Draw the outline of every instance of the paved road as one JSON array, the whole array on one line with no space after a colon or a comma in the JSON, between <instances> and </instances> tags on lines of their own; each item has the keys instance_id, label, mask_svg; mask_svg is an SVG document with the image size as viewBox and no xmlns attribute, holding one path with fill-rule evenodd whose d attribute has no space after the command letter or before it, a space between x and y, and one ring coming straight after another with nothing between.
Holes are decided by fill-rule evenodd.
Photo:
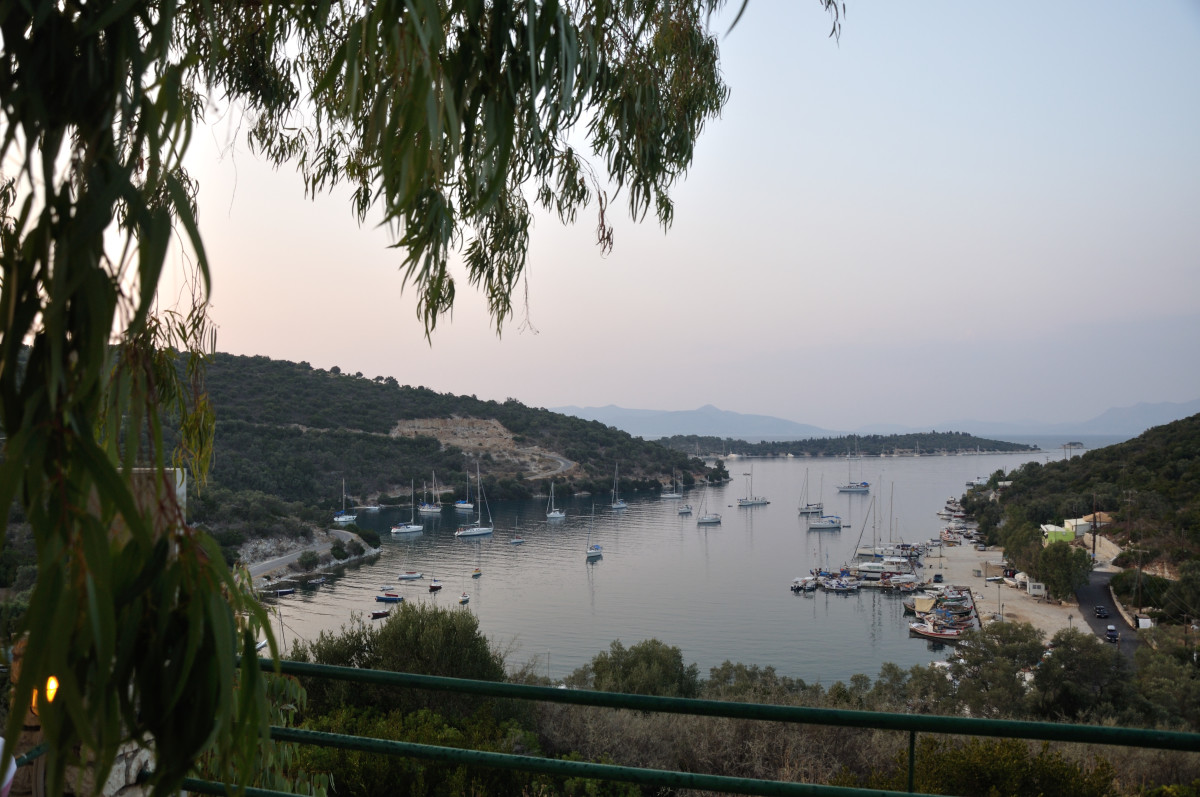
<instances>
[{"instance_id":1,"label":"paved road","mask_svg":"<svg viewBox=\"0 0 1200 797\"><path fill-rule=\"evenodd\" d=\"M318 543L313 545L270 560L254 564L249 567L250 574L254 579L278 569L284 568L297 561L306 550L313 550L319 554L327 552L331 549L333 543ZM330 529L331 533L344 542L357 539L357 535L342 529Z\"/></svg>"},{"instance_id":2,"label":"paved road","mask_svg":"<svg viewBox=\"0 0 1200 797\"><path fill-rule=\"evenodd\" d=\"M528 480L544 479L564 472L574 467L576 463L564 457L547 452L539 451L538 455L551 458L558 462L558 468L530 475L525 478Z\"/></svg>"},{"instance_id":3,"label":"paved road","mask_svg":"<svg viewBox=\"0 0 1200 797\"><path fill-rule=\"evenodd\" d=\"M1113 604L1111 594L1108 588L1109 582L1115 573L1111 571L1092 571L1090 578L1090 583L1077 591L1076 595L1083 617L1076 618L1076 622L1085 623L1099 638L1104 639L1107 625L1113 624L1121 634L1119 650L1131 660L1138 645L1136 632L1124 620ZM1104 620L1094 616L1095 605L1103 605L1108 608L1110 616Z\"/></svg>"}]
</instances>

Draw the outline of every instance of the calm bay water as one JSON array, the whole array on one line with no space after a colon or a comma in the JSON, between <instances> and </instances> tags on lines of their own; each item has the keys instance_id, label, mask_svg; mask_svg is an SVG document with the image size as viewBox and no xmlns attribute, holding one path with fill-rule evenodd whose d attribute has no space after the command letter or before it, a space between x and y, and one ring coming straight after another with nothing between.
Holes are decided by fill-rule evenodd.
<instances>
[{"instance_id":1,"label":"calm bay water","mask_svg":"<svg viewBox=\"0 0 1200 797\"><path fill-rule=\"evenodd\" d=\"M466 512L424 517L423 534L393 538L390 525L408 518L408 510L358 514L359 523L382 534L384 550L374 561L350 566L318 588L279 599L276 632L282 629L286 646L295 638L313 639L322 630L336 631L355 613L385 608L373 599L383 585L393 586L409 601L427 601L476 614L484 633L507 654L510 667L533 661L540 671L561 679L619 638L626 646L653 637L681 649L686 663L698 663L702 676L725 660L773 667L782 674L828 684L860 672L873 677L887 660L906 667L945 657L946 649L937 643L908 637L899 598L868 589L857 595L791 594L790 581L817 566L845 563L860 539L868 545L873 537L918 542L936 535L941 526L935 514L948 497L962 495L967 481L1028 462L1060 458L1060 452L1022 454L846 459L730 459L725 464L734 480L714 488L688 490L683 501L692 505L693 515L678 515L679 502L628 494L629 509L612 512L608 496L559 498L568 518L547 522L544 501L492 502L496 531L491 537L460 539L452 535ZM827 513L837 513L851 526L838 532L808 531L797 509L807 474L810 502L823 496ZM747 476L752 468L754 493L771 499L768 505L739 509L735 500L748 494ZM835 486L849 478L871 482L871 495L838 494ZM696 521L703 500L724 518L720 526L698 528ZM605 552L600 560L584 561L589 530ZM424 581L397 582L397 572L422 570ZM427 593L431 576L446 583L441 593ZM468 605L457 603L464 589L471 597ZM937 559L930 559L925 572L937 571ZM524 545L509 544L514 535L524 537ZM482 570L481 578L470 578L475 566Z\"/></svg>"}]
</instances>

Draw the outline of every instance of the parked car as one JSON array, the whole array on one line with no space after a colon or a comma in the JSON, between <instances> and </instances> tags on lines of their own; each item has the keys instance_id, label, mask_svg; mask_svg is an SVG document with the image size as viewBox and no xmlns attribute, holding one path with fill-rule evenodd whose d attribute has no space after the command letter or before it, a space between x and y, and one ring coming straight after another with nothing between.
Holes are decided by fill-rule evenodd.
<instances>
[{"instance_id":1,"label":"parked car","mask_svg":"<svg viewBox=\"0 0 1200 797\"><path fill-rule=\"evenodd\" d=\"M1096 605L1094 611L1095 617L1100 618L1105 618L1109 617L1109 612L1105 605Z\"/></svg>"},{"instance_id":2,"label":"parked car","mask_svg":"<svg viewBox=\"0 0 1200 797\"><path fill-rule=\"evenodd\" d=\"M933 583L943 583L943 574L939 573L933 574Z\"/></svg>"},{"instance_id":3,"label":"parked car","mask_svg":"<svg viewBox=\"0 0 1200 797\"><path fill-rule=\"evenodd\" d=\"M1115 626L1110 624L1107 628L1105 635L1106 641L1113 643L1119 643L1120 639L1120 635Z\"/></svg>"}]
</instances>

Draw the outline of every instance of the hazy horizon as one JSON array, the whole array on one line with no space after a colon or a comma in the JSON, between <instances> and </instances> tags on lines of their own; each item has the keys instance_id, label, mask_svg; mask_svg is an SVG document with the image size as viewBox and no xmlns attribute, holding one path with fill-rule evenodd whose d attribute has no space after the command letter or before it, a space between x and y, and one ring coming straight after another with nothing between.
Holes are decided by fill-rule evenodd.
<instances>
[{"instance_id":1,"label":"hazy horizon","mask_svg":"<svg viewBox=\"0 0 1200 797\"><path fill-rule=\"evenodd\" d=\"M243 124L227 111L209 130L198 131L187 163L200 184L200 221L213 271L213 313L220 351L300 361L498 401L513 397L530 406L718 407L838 430L874 423L919 427L958 417L1045 423L1072 421L1141 402L1186 402L1200 396L1200 371L1191 366L1200 329L1200 150L1200 6L1189 2L918 7L850 5L839 43L827 38L829 22L819 5L763 0L749 4L736 28L726 34L734 8L715 20L731 99L722 118L707 126L686 180L676 188L676 221L671 231L627 220L624 195L612 200L616 249L603 259L593 243L594 206L569 228L541 214L532 232L526 284L517 291L518 312L498 339L482 301L458 267L458 308L426 341L385 231L355 224L345 191L308 202L293 171L274 172L245 151ZM166 279L164 301L183 288Z\"/></svg>"}]
</instances>

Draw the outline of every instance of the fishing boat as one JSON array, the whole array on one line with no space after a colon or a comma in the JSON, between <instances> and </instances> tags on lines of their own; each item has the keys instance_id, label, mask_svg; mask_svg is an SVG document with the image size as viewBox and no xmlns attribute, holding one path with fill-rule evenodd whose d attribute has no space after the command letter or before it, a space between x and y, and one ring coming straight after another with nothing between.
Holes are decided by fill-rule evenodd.
<instances>
[{"instance_id":1,"label":"fishing boat","mask_svg":"<svg viewBox=\"0 0 1200 797\"><path fill-rule=\"evenodd\" d=\"M406 571L397 575L397 579L404 581L407 580L417 580L423 578L423 573L415 571Z\"/></svg>"},{"instance_id":2,"label":"fishing boat","mask_svg":"<svg viewBox=\"0 0 1200 797\"><path fill-rule=\"evenodd\" d=\"M347 512L346 509L345 479L343 477L342 492L342 511L334 515L333 522L341 524L351 523L355 521L357 516L353 513Z\"/></svg>"},{"instance_id":3,"label":"fishing boat","mask_svg":"<svg viewBox=\"0 0 1200 797\"><path fill-rule=\"evenodd\" d=\"M494 532L494 527L490 513L490 508L487 503L484 493L477 463L477 477L478 487L477 491L478 507L476 521L470 525L459 528L455 533L456 537L467 537L489 535ZM488 515L488 524L484 525L482 521L482 514L486 507Z\"/></svg>"},{"instance_id":4,"label":"fishing boat","mask_svg":"<svg viewBox=\"0 0 1200 797\"><path fill-rule=\"evenodd\" d=\"M959 640L964 632L962 629L954 629L945 627L937 626L928 622L909 623L910 633L916 636L948 642L955 642Z\"/></svg>"},{"instance_id":5,"label":"fishing boat","mask_svg":"<svg viewBox=\"0 0 1200 797\"><path fill-rule=\"evenodd\" d=\"M753 488L753 465L750 471L742 474L747 477L747 496L744 498L737 498L737 505L740 507L745 507L770 504L769 500L764 497L754 495Z\"/></svg>"},{"instance_id":6,"label":"fishing boat","mask_svg":"<svg viewBox=\"0 0 1200 797\"><path fill-rule=\"evenodd\" d=\"M390 609L385 610L370 611L370 615L371 619L379 619L387 617L390 613Z\"/></svg>"},{"instance_id":7,"label":"fishing boat","mask_svg":"<svg viewBox=\"0 0 1200 797\"><path fill-rule=\"evenodd\" d=\"M423 525L415 523L416 508L415 495L415 480L410 484L411 492L410 502L411 506L411 516L409 522L396 525L390 528L393 535L413 534L423 532Z\"/></svg>"},{"instance_id":8,"label":"fishing boat","mask_svg":"<svg viewBox=\"0 0 1200 797\"><path fill-rule=\"evenodd\" d=\"M823 515L823 501L819 501L814 503L808 502L809 476L808 468L806 473L798 510L799 515Z\"/></svg>"},{"instance_id":9,"label":"fishing boat","mask_svg":"<svg viewBox=\"0 0 1200 797\"><path fill-rule=\"evenodd\" d=\"M555 502L554 483L552 480L550 487L550 492L546 514L546 518L550 520L557 520L565 518L565 512L561 509L556 507Z\"/></svg>"},{"instance_id":10,"label":"fishing boat","mask_svg":"<svg viewBox=\"0 0 1200 797\"><path fill-rule=\"evenodd\" d=\"M818 588L818 581L816 577L808 576L810 577L801 577L794 579L790 587L791 591L798 594L802 592L808 593L813 592Z\"/></svg>"},{"instance_id":11,"label":"fishing boat","mask_svg":"<svg viewBox=\"0 0 1200 797\"><path fill-rule=\"evenodd\" d=\"M701 500L700 509L700 514L697 520L697 525L719 525L722 519L720 513L711 513L707 512L707 488Z\"/></svg>"},{"instance_id":12,"label":"fishing boat","mask_svg":"<svg viewBox=\"0 0 1200 797\"><path fill-rule=\"evenodd\" d=\"M619 464L615 466L611 508L614 510L622 510L627 508L627 504L619 495Z\"/></svg>"},{"instance_id":13,"label":"fishing boat","mask_svg":"<svg viewBox=\"0 0 1200 797\"><path fill-rule=\"evenodd\" d=\"M840 530L842 527L842 522L840 516L834 515L823 515L819 517L810 519L808 525L808 530L826 530L833 529Z\"/></svg>"}]
</instances>

